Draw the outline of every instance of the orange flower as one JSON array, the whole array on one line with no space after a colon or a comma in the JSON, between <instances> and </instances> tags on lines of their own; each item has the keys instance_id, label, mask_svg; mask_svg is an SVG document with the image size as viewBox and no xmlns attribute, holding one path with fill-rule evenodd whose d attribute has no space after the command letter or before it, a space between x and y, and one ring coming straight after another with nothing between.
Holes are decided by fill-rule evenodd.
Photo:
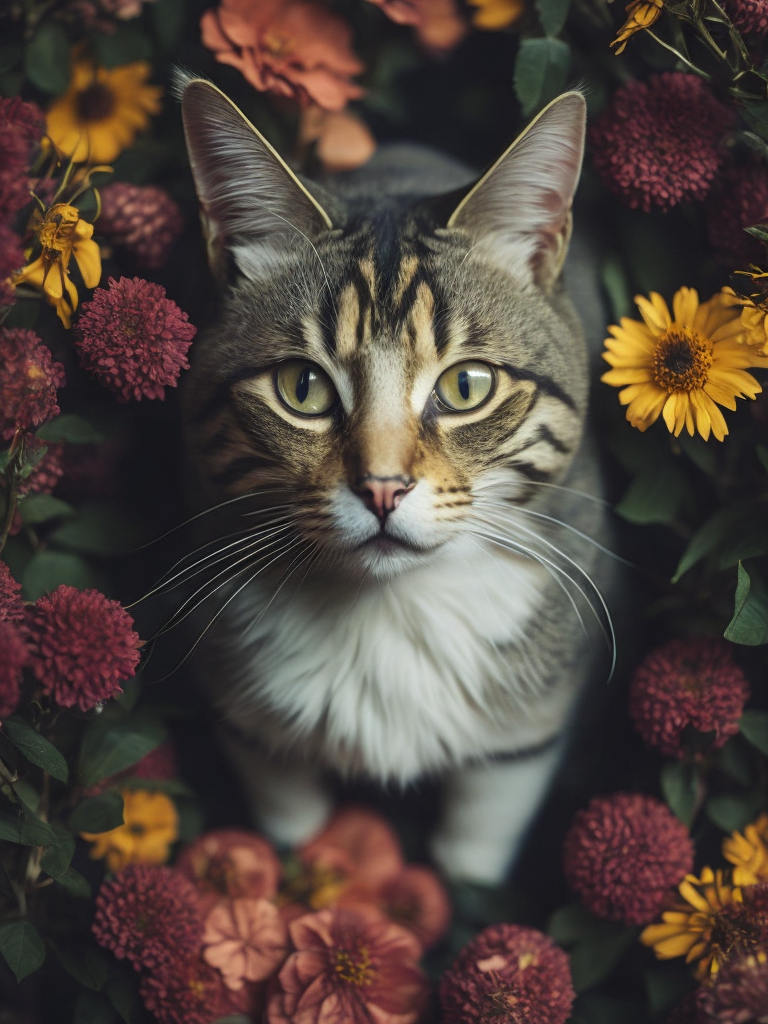
<instances>
[{"instance_id":1,"label":"orange flower","mask_svg":"<svg viewBox=\"0 0 768 1024\"><path fill-rule=\"evenodd\" d=\"M236 829L220 829L203 834L181 852L175 867L195 885L203 908L207 909L224 897L257 899L275 896L281 872L280 862L268 841L257 835Z\"/></svg>"},{"instance_id":2,"label":"orange flower","mask_svg":"<svg viewBox=\"0 0 768 1024\"><path fill-rule=\"evenodd\" d=\"M275 905L264 899L237 899L219 901L206 917L203 939L203 959L222 973L226 985L234 991L241 989L246 981L254 982L268 979L285 958L288 950L288 937L286 928Z\"/></svg>"},{"instance_id":3,"label":"orange flower","mask_svg":"<svg viewBox=\"0 0 768 1024\"><path fill-rule=\"evenodd\" d=\"M419 41L428 49L441 52L452 50L464 37L469 29L466 21L461 15L455 0L369 0L381 8L394 23L413 26Z\"/></svg>"},{"instance_id":4,"label":"orange flower","mask_svg":"<svg viewBox=\"0 0 768 1024\"><path fill-rule=\"evenodd\" d=\"M619 55L623 52L630 37L637 32L650 27L659 17L663 8L664 0L631 0L626 7L626 20L618 32L616 38L610 43L611 47L615 47L615 54Z\"/></svg>"},{"instance_id":5,"label":"orange flower","mask_svg":"<svg viewBox=\"0 0 768 1024\"><path fill-rule=\"evenodd\" d=\"M357 117L346 111L331 112L323 110L315 104L303 109L300 124L300 142L304 144L315 143L315 154L326 170L332 172L339 172L353 170L365 164L373 155L376 149L376 141L365 123Z\"/></svg>"},{"instance_id":6,"label":"orange flower","mask_svg":"<svg viewBox=\"0 0 768 1024\"><path fill-rule=\"evenodd\" d=\"M141 790L122 790L121 794L124 802L123 824L112 830L97 834L82 832L81 837L94 844L90 852L91 859L105 859L110 872L115 873L132 864L161 865L168 859L170 847L178 837L178 815L174 804L165 793Z\"/></svg>"},{"instance_id":7,"label":"orange flower","mask_svg":"<svg viewBox=\"0 0 768 1024\"><path fill-rule=\"evenodd\" d=\"M471 6L477 9L472 18L474 27L483 30L496 31L510 26L520 19L525 10L525 0L469 0Z\"/></svg>"},{"instance_id":8,"label":"orange flower","mask_svg":"<svg viewBox=\"0 0 768 1024\"><path fill-rule=\"evenodd\" d=\"M429 868L417 865L407 865L400 873L386 879L373 892L353 885L342 894L338 902L340 906L352 906L375 907L390 921L407 929L414 934L425 949L435 944L446 932L450 919L450 904L444 888L435 872Z\"/></svg>"},{"instance_id":9,"label":"orange flower","mask_svg":"<svg viewBox=\"0 0 768 1024\"><path fill-rule=\"evenodd\" d=\"M223 0L219 7L205 12L201 20L202 40L219 62L235 66L255 88L298 99L301 103L314 102L325 110L342 110L349 100L362 96L362 89L349 79L362 72L363 66L352 52L349 27L328 9L306 0Z\"/></svg>"},{"instance_id":10,"label":"orange flower","mask_svg":"<svg viewBox=\"0 0 768 1024\"><path fill-rule=\"evenodd\" d=\"M317 868L322 867L339 872L347 881L371 889L400 872L403 866L403 859L398 840L386 821L376 813L361 808L349 807L339 811L320 834L298 851L300 859L305 865Z\"/></svg>"}]
</instances>

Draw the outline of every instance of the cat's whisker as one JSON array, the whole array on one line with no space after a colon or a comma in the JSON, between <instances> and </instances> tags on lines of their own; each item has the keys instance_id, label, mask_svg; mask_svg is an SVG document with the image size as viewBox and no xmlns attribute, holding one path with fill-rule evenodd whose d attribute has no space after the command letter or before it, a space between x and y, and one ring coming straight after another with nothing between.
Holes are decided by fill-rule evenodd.
<instances>
[{"instance_id":1,"label":"cat's whisker","mask_svg":"<svg viewBox=\"0 0 768 1024\"><path fill-rule=\"evenodd\" d=\"M606 509L613 509L612 503L602 498L584 491L566 486L545 481L527 480L526 483L534 487L544 487L560 491L568 494L586 499ZM499 485L497 481L493 481L485 483L481 482L473 485L473 493L484 491L498 492Z\"/></svg>"}]
</instances>

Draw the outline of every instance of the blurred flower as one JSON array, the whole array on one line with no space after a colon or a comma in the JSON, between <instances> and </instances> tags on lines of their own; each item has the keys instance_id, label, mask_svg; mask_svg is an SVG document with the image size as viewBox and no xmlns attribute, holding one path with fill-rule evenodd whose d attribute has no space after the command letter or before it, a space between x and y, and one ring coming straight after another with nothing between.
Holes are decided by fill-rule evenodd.
<instances>
[{"instance_id":1,"label":"blurred flower","mask_svg":"<svg viewBox=\"0 0 768 1024\"><path fill-rule=\"evenodd\" d=\"M61 412L57 402L57 389L65 385L64 365L53 361L50 350L33 331L20 328L0 328L0 438L11 439L17 430L32 431Z\"/></svg>"},{"instance_id":2,"label":"blurred flower","mask_svg":"<svg viewBox=\"0 0 768 1024\"><path fill-rule=\"evenodd\" d=\"M688 874L678 888L683 901L662 913L662 923L647 925L640 937L642 943L653 948L658 959L668 959L685 956L687 963L697 963L696 974L701 979L714 975L729 958L761 951L768 939L768 883L742 888L725 882L722 872L705 867L700 878Z\"/></svg>"},{"instance_id":3,"label":"blurred flower","mask_svg":"<svg viewBox=\"0 0 768 1024\"><path fill-rule=\"evenodd\" d=\"M444 888L434 871L428 868L415 865L407 865L396 875L383 881L373 895L374 902L389 919L414 933L424 948L434 945L446 932L450 919L450 903ZM346 896L341 896L342 905L346 902Z\"/></svg>"},{"instance_id":4,"label":"blurred flower","mask_svg":"<svg viewBox=\"0 0 768 1024\"><path fill-rule=\"evenodd\" d=\"M281 873L280 861L268 841L249 832L233 829L220 829L203 834L181 851L176 866L195 886L200 901L206 910L223 897L231 899L246 898L252 899L269 898L275 895Z\"/></svg>"},{"instance_id":5,"label":"blurred flower","mask_svg":"<svg viewBox=\"0 0 768 1024\"><path fill-rule=\"evenodd\" d=\"M91 301L84 304L78 319L74 345L80 356L81 365L102 384L116 392L120 401L163 398L165 386L176 386L180 371L189 367L186 355L196 331L186 315L172 300L168 299L162 286L137 278L110 279L108 289L97 288Z\"/></svg>"},{"instance_id":6,"label":"blurred flower","mask_svg":"<svg viewBox=\"0 0 768 1024\"><path fill-rule=\"evenodd\" d=\"M60 153L76 162L87 161L92 164L111 163L125 149L132 145L137 133L148 128L151 116L160 112L161 87L146 84L152 70L148 61L139 61L108 69L101 67L83 55L81 47L72 52L72 69L70 83L66 93L54 101L47 113L47 128L49 137Z\"/></svg>"},{"instance_id":7,"label":"blurred flower","mask_svg":"<svg viewBox=\"0 0 768 1024\"><path fill-rule=\"evenodd\" d=\"M104 883L96 898L92 931L99 944L110 951L118 958L130 961L136 970L157 970L165 965L173 968L187 956L198 951L202 928L191 884L171 868L135 863L121 871L115 878Z\"/></svg>"},{"instance_id":8,"label":"blurred flower","mask_svg":"<svg viewBox=\"0 0 768 1024\"><path fill-rule=\"evenodd\" d=\"M685 200L701 200L709 193L724 157L718 143L734 121L734 109L717 100L708 85L695 75L678 72L665 72L651 76L647 82L633 80L616 90L611 104L598 118L590 131L595 167L608 188L624 198L630 207L648 212L655 206L667 210Z\"/></svg>"},{"instance_id":9,"label":"blurred flower","mask_svg":"<svg viewBox=\"0 0 768 1024\"><path fill-rule=\"evenodd\" d=\"M427 981L417 966L422 947L411 933L377 916L371 917L358 910L330 908L295 919L288 926L294 948L274 981L266 1012L267 1024L319 1024L323 1021L337 1020L348 1024L414 1024L423 1008L427 992Z\"/></svg>"},{"instance_id":10,"label":"blurred flower","mask_svg":"<svg viewBox=\"0 0 768 1024\"><path fill-rule=\"evenodd\" d=\"M385 880L399 873L404 865L398 839L386 821L374 812L359 807L347 807L338 811L319 835L298 850L298 855L303 864L331 869L339 873L347 882L373 889Z\"/></svg>"},{"instance_id":11,"label":"blurred flower","mask_svg":"<svg viewBox=\"0 0 768 1024\"><path fill-rule=\"evenodd\" d=\"M21 595L21 584L15 580L6 564L0 560L0 622L5 621L17 623L24 619L25 607Z\"/></svg>"},{"instance_id":12,"label":"blurred flower","mask_svg":"<svg viewBox=\"0 0 768 1024\"><path fill-rule=\"evenodd\" d=\"M658 20L664 5L664 0L630 0L626 7L626 19L610 46L615 48L615 55L623 53L629 38L637 32L651 27Z\"/></svg>"},{"instance_id":13,"label":"blurred flower","mask_svg":"<svg viewBox=\"0 0 768 1024\"><path fill-rule=\"evenodd\" d=\"M599 917L629 925L648 924L658 913L669 893L693 868L694 848L687 829L662 802L652 797L634 793L617 793L609 796L593 798L587 808L577 813L565 838L563 859L566 880L578 894L585 907Z\"/></svg>"},{"instance_id":14,"label":"blurred flower","mask_svg":"<svg viewBox=\"0 0 768 1024\"><path fill-rule=\"evenodd\" d=\"M691 754L683 734L688 727L707 735L703 738L709 750L721 748L729 737L738 733L738 722L750 692L746 678L733 659L730 647L723 640L699 637L672 641L651 652L634 672L629 688L629 712L639 733L648 745L666 756L682 759Z\"/></svg>"},{"instance_id":15,"label":"blurred flower","mask_svg":"<svg viewBox=\"0 0 768 1024\"><path fill-rule=\"evenodd\" d=\"M315 155L327 172L340 172L353 170L365 164L373 155L376 149L376 141L365 123L354 115L346 111L334 112L325 111L313 104L302 109L300 121L300 143L315 145Z\"/></svg>"},{"instance_id":16,"label":"blurred flower","mask_svg":"<svg viewBox=\"0 0 768 1024\"><path fill-rule=\"evenodd\" d=\"M304 0L222 0L218 8L206 11L201 18L202 41L219 62L235 66L255 88L294 98L303 103L312 102L327 110L342 110L349 100L362 96L362 89L351 81L351 77L363 72L363 66L351 50L351 32L346 23L325 6Z\"/></svg>"},{"instance_id":17,"label":"blurred flower","mask_svg":"<svg viewBox=\"0 0 768 1024\"><path fill-rule=\"evenodd\" d=\"M525 10L525 0L468 0L469 4L477 10L472 17L473 27L483 30L496 31L510 26L520 19Z\"/></svg>"},{"instance_id":18,"label":"blurred flower","mask_svg":"<svg viewBox=\"0 0 768 1024\"><path fill-rule=\"evenodd\" d=\"M641 296L634 297L643 319L639 321L622 316L619 327L611 324L603 358L613 367L600 378L603 382L623 388L618 397L621 404L627 406L626 419L643 432L662 415L668 430L678 436L684 427L692 437L696 431L707 441L711 433L721 442L729 430L718 405L736 409L736 397L754 398L763 389L745 367L768 365L761 355L739 343L743 332L740 315L730 308L721 293L701 304L695 289L683 287L675 293L671 315L665 300L653 291L649 300Z\"/></svg>"},{"instance_id":19,"label":"blurred flower","mask_svg":"<svg viewBox=\"0 0 768 1024\"><path fill-rule=\"evenodd\" d=\"M131 865L161 865L169 858L171 845L178 839L178 814L172 800L164 792L136 789L124 789L120 792L124 802L123 813L123 824L111 830L101 833L80 832L82 838L94 844L90 852L91 859L106 859L108 870L114 873L121 871ZM197 904L191 883L185 890L189 898Z\"/></svg>"},{"instance_id":20,"label":"blurred flower","mask_svg":"<svg viewBox=\"0 0 768 1024\"><path fill-rule=\"evenodd\" d=\"M221 899L206 916L203 938L203 959L221 972L226 985L233 990L241 989L246 981L254 982L263 981L270 977L284 960L288 951L288 934L277 907L265 898Z\"/></svg>"},{"instance_id":21,"label":"blurred flower","mask_svg":"<svg viewBox=\"0 0 768 1024\"><path fill-rule=\"evenodd\" d=\"M0 307L14 304L16 297L12 276L21 268L25 261L25 256L22 241L19 235L4 224L0 224Z\"/></svg>"},{"instance_id":22,"label":"blurred flower","mask_svg":"<svg viewBox=\"0 0 768 1024\"><path fill-rule=\"evenodd\" d=\"M107 236L111 242L133 257L140 267L155 270L164 266L176 241L181 233L184 221L179 206L165 189L157 185L140 186L123 182L114 182L100 190L101 210L99 221L100 233Z\"/></svg>"},{"instance_id":23,"label":"blurred flower","mask_svg":"<svg viewBox=\"0 0 768 1024\"><path fill-rule=\"evenodd\" d=\"M768 958L765 951L738 957L728 961L717 974L714 985L703 987L701 997L702 1008L709 1024L768 1024Z\"/></svg>"},{"instance_id":24,"label":"blurred flower","mask_svg":"<svg viewBox=\"0 0 768 1024\"><path fill-rule=\"evenodd\" d=\"M210 1024L230 1014L245 1013L249 1010L248 990L244 988L236 992L227 988L220 972L211 967L196 954L192 956L175 958L144 976L139 991L147 1010L152 1013L159 1024Z\"/></svg>"},{"instance_id":25,"label":"blurred flower","mask_svg":"<svg viewBox=\"0 0 768 1024\"><path fill-rule=\"evenodd\" d=\"M29 434L26 439L26 449L29 457L44 448L47 450L35 465L30 474L20 482L18 490L19 505L24 497L31 494L51 494L57 487L64 473L62 458L65 445L52 443L44 444ZM17 534L23 529L23 520L17 506L10 532L11 536ZM3 491L3 480L0 476L0 491Z\"/></svg>"},{"instance_id":26,"label":"blurred flower","mask_svg":"<svg viewBox=\"0 0 768 1024\"><path fill-rule=\"evenodd\" d=\"M81 219L77 208L67 204L58 203L51 207L44 215L36 234L43 251L33 262L14 275L13 281L14 285L27 284L42 290L48 301L56 307L57 314L66 328L70 326L72 312L77 308L78 300L77 290L70 278L69 263L73 256L87 288L94 288L101 278L101 259L98 245L92 239L93 225Z\"/></svg>"},{"instance_id":27,"label":"blurred flower","mask_svg":"<svg viewBox=\"0 0 768 1024\"><path fill-rule=\"evenodd\" d=\"M427 49L439 52L444 52L454 48L468 32L468 26L459 9L456 0L369 0L382 9L393 22L414 27L418 39ZM509 0L509 2L518 2L522 8L523 0Z\"/></svg>"},{"instance_id":28,"label":"blurred flower","mask_svg":"<svg viewBox=\"0 0 768 1024\"><path fill-rule=\"evenodd\" d=\"M523 1021L532 1024L564 1024L569 1019L575 995L572 983L568 956L545 935L534 929L512 924L498 924L485 928L461 952L452 967L443 975L439 992L443 1024L516 1024Z\"/></svg>"},{"instance_id":29,"label":"blurred flower","mask_svg":"<svg viewBox=\"0 0 768 1024\"><path fill-rule=\"evenodd\" d=\"M726 0L724 7L726 12L740 33L752 33L762 35L768 34L768 0Z\"/></svg>"},{"instance_id":30,"label":"blurred flower","mask_svg":"<svg viewBox=\"0 0 768 1024\"><path fill-rule=\"evenodd\" d=\"M120 604L93 589L79 590L69 585L61 585L52 592L41 597L28 611L28 629L34 653L31 670L42 685L44 692L51 695L60 708L76 706L83 711L91 710L99 703L122 691L119 684L132 676L139 660L140 637L132 630L133 620Z\"/></svg>"},{"instance_id":31,"label":"blurred flower","mask_svg":"<svg viewBox=\"0 0 768 1024\"><path fill-rule=\"evenodd\" d=\"M728 167L723 174L720 183L706 201L706 227L713 254L722 265L729 268L746 265L760 261L765 251L763 244L744 230L768 221L768 166L762 161L754 160L744 165Z\"/></svg>"},{"instance_id":32,"label":"blurred flower","mask_svg":"<svg viewBox=\"0 0 768 1024\"><path fill-rule=\"evenodd\" d=\"M0 97L0 219L7 222L13 220L18 212L31 201L30 191L29 164L35 148L40 144L45 128L44 115L35 103L24 101L17 97L10 98Z\"/></svg>"},{"instance_id":33,"label":"blurred flower","mask_svg":"<svg viewBox=\"0 0 768 1024\"><path fill-rule=\"evenodd\" d=\"M749 271L736 271L733 276L734 280L745 281L740 285L745 293L737 292L728 286L722 290L722 301L727 307L741 306L741 326L744 332L743 342L754 348L759 355L768 356L768 273L753 265Z\"/></svg>"},{"instance_id":34,"label":"blurred flower","mask_svg":"<svg viewBox=\"0 0 768 1024\"><path fill-rule=\"evenodd\" d=\"M174 744L169 740L165 740L147 754L136 764L122 771L107 777L92 786L87 787L83 794L89 797L99 795L109 789L113 789L119 786L127 780L138 779L157 781L163 781L172 779L179 775L179 771Z\"/></svg>"},{"instance_id":35,"label":"blurred flower","mask_svg":"<svg viewBox=\"0 0 768 1024\"><path fill-rule=\"evenodd\" d=\"M24 666L29 662L29 651L20 628L17 623L8 619L0 619L0 722L16 710L20 702L22 673Z\"/></svg>"},{"instance_id":36,"label":"blurred flower","mask_svg":"<svg viewBox=\"0 0 768 1024\"><path fill-rule=\"evenodd\" d=\"M724 858L734 866L733 877L737 885L749 885L768 880L768 814L763 813L752 823L747 825L743 834L737 831L732 832L731 836L723 840L722 849Z\"/></svg>"}]
</instances>

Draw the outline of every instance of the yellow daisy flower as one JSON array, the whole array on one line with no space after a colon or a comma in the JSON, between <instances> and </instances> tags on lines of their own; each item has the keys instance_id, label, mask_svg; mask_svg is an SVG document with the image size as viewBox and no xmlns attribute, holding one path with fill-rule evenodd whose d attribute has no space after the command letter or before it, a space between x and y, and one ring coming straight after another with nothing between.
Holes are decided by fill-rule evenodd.
<instances>
[{"instance_id":1,"label":"yellow daisy flower","mask_svg":"<svg viewBox=\"0 0 768 1024\"><path fill-rule=\"evenodd\" d=\"M106 832L97 834L82 832L81 837L94 844L90 852L91 859L105 858L109 872L116 873L131 864L163 864L169 857L170 847L178 838L178 814L172 800L165 793L142 790L122 790L121 794L124 801L124 823L116 828Z\"/></svg>"},{"instance_id":2,"label":"yellow daisy flower","mask_svg":"<svg viewBox=\"0 0 768 1024\"><path fill-rule=\"evenodd\" d=\"M479 29L491 31L499 30L510 26L521 17L525 9L524 0L469 0L470 5L477 9L472 18L473 26Z\"/></svg>"},{"instance_id":3,"label":"yellow daisy flower","mask_svg":"<svg viewBox=\"0 0 768 1024\"><path fill-rule=\"evenodd\" d=\"M735 271L736 276L749 278L754 291L742 294L729 287L723 288L723 301L729 306L742 306L741 317L741 324L744 331L744 343L755 348L760 355L768 356L768 271L764 271L752 264L749 271Z\"/></svg>"},{"instance_id":4,"label":"yellow daisy flower","mask_svg":"<svg viewBox=\"0 0 768 1024\"><path fill-rule=\"evenodd\" d=\"M683 287L674 295L672 313L659 293L651 293L650 298L634 297L643 320L621 319L620 326L610 325L603 358L613 367L600 378L606 383L624 388L618 395L620 403L627 406L627 420L643 432L662 415L670 432L678 436L684 427L692 437L696 430L706 441L711 433L721 442L729 431L718 405L736 409L735 397L753 398L763 390L753 376L745 371L745 367L768 367L768 359L742 344L743 332L740 315L731 308L721 292L702 304L695 289Z\"/></svg>"},{"instance_id":5,"label":"yellow daisy flower","mask_svg":"<svg viewBox=\"0 0 768 1024\"><path fill-rule=\"evenodd\" d=\"M733 877L736 884L741 886L755 884L760 881L768 880L768 814L762 813L755 822L746 826L743 835L735 830L729 838L723 839L722 850L724 858L734 865Z\"/></svg>"},{"instance_id":6,"label":"yellow daisy flower","mask_svg":"<svg viewBox=\"0 0 768 1024\"><path fill-rule=\"evenodd\" d=\"M696 973L699 980L715 974L741 937L737 917L732 920L722 910L733 904L744 903L740 887L725 883L721 871L714 872L706 866L699 877L687 875L677 888L684 902L662 913L662 923L648 925L640 935L640 941L645 945L653 948L658 959L671 959L685 955L686 963L698 962Z\"/></svg>"},{"instance_id":7,"label":"yellow daisy flower","mask_svg":"<svg viewBox=\"0 0 768 1024\"><path fill-rule=\"evenodd\" d=\"M623 52L630 37L637 32L648 28L656 22L660 15L663 8L663 0L632 0L626 7L626 19L610 46L616 48L614 54L618 55Z\"/></svg>"},{"instance_id":8,"label":"yellow daisy flower","mask_svg":"<svg viewBox=\"0 0 768 1024\"><path fill-rule=\"evenodd\" d=\"M13 276L13 285L28 284L43 291L48 301L56 307L57 314L67 329L71 324L71 313L78 307L78 296L76 287L70 278L69 263L73 256L87 288L93 288L98 285L101 275L101 258L98 244L92 239L93 225L81 219L78 208L62 203L51 206L43 217L37 232L42 249L41 254L30 264Z\"/></svg>"},{"instance_id":9,"label":"yellow daisy flower","mask_svg":"<svg viewBox=\"0 0 768 1024\"><path fill-rule=\"evenodd\" d=\"M71 79L67 92L53 103L47 114L47 134L57 150L75 162L110 163L134 141L136 134L149 126L150 116L159 113L162 88L146 84L151 72L150 62L140 61L109 69L98 66L77 49L73 54Z\"/></svg>"}]
</instances>

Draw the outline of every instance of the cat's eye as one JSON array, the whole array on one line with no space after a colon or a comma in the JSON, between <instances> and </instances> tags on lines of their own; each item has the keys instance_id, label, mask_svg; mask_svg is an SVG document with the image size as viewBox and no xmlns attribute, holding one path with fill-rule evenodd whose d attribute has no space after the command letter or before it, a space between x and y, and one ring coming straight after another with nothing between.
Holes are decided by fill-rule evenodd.
<instances>
[{"instance_id":1,"label":"cat's eye","mask_svg":"<svg viewBox=\"0 0 768 1024\"><path fill-rule=\"evenodd\" d=\"M492 394L495 382L495 373L490 365L475 361L466 361L452 366L440 376L435 386L435 394L442 405L450 411L467 411L477 408Z\"/></svg>"},{"instance_id":2,"label":"cat's eye","mask_svg":"<svg viewBox=\"0 0 768 1024\"><path fill-rule=\"evenodd\" d=\"M336 403L337 393L328 375L316 365L300 361L290 361L278 366L275 375L275 386L279 396L291 410L309 416L320 416L328 413Z\"/></svg>"}]
</instances>

